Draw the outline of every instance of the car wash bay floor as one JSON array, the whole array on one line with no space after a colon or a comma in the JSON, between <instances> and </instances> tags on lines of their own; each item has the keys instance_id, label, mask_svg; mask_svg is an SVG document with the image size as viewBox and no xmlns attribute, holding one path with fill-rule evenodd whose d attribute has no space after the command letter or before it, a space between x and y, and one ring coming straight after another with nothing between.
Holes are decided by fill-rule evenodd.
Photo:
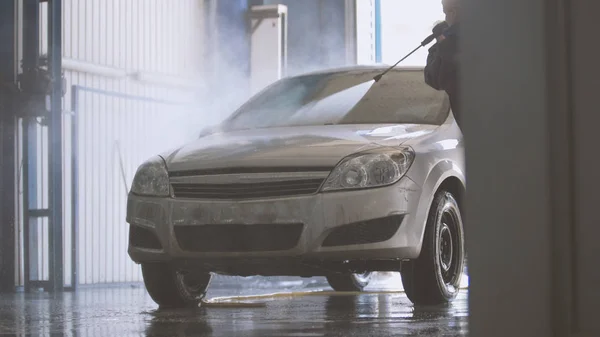
<instances>
[{"instance_id":1,"label":"car wash bay floor","mask_svg":"<svg viewBox=\"0 0 600 337\"><path fill-rule=\"evenodd\" d=\"M451 305L432 307L414 307L403 293L380 284L371 285L366 293L358 294L343 294L331 292L322 279L303 280L288 278L274 281L254 280L240 282L236 280L234 287L226 281L215 282L208 293L208 303L197 309L187 310L158 310L140 284L103 287L83 287L74 293L49 294L45 293L0 294L0 335L26 335L109 336L328 336L462 336L468 333L468 310L466 289ZM274 293L281 294L277 296L242 297L229 300L223 304L223 296L269 295Z\"/></svg>"}]
</instances>

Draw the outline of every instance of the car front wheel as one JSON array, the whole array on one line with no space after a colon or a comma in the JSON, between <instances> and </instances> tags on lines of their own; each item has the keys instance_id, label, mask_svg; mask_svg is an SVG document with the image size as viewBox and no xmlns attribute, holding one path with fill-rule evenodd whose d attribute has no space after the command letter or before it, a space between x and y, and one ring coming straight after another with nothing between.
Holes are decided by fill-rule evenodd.
<instances>
[{"instance_id":1,"label":"car front wheel","mask_svg":"<svg viewBox=\"0 0 600 337\"><path fill-rule=\"evenodd\" d=\"M183 272L166 263L155 263L151 264L142 264L142 273L146 289L152 299L162 308L188 308L197 307L203 299L210 284L212 275L208 273L200 273L196 274Z\"/></svg>"},{"instance_id":2,"label":"car front wheel","mask_svg":"<svg viewBox=\"0 0 600 337\"><path fill-rule=\"evenodd\" d=\"M330 275L326 278L329 284L335 291L346 292L359 292L363 291L365 287L369 284L372 274L369 272L359 274L338 274Z\"/></svg>"},{"instance_id":3,"label":"car front wheel","mask_svg":"<svg viewBox=\"0 0 600 337\"><path fill-rule=\"evenodd\" d=\"M463 226L460 210L457 202L453 195L446 191L439 191L435 197L428 218L420 256L415 260L403 262L401 269L402 282L408 298L416 305L434 305L447 303L453 300L457 296L464 267L464 260L465 256Z\"/></svg>"}]
</instances>

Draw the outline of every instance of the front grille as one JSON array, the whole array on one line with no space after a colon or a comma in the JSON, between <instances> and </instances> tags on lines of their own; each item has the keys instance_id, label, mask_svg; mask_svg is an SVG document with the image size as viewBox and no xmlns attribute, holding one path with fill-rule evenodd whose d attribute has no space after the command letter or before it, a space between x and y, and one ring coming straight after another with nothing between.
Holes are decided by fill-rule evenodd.
<instances>
[{"instance_id":1,"label":"front grille","mask_svg":"<svg viewBox=\"0 0 600 337\"><path fill-rule=\"evenodd\" d=\"M201 184L179 183L172 183L175 198L217 199L240 199L263 198L304 195L308 195L316 193L325 179L312 179L308 180L299 180L253 183L227 184Z\"/></svg>"},{"instance_id":2,"label":"front grille","mask_svg":"<svg viewBox=\"0 0 600 337\"><path fill-rule=\"evenodd\" d=\"M183 177L206 176L217 175L240 174L249 174L272 173L292 173L315 172L330 172L334 167L309 166L304 167L236 167L224 168L204 169L173 171L169 171L169 177Z\"/></svg>"},{"instance_id":3,"label":"front grille","mask_svg":"<svg viewBox=\"0 0 600 337\"><path fill-rule=\"evenodd\" d=\"M130 225L129 236L129 241L130 245L138 248L159 250L163 248L157 236L150 230L134 225Z\"/></svg>"},{"instance_id":4,"label":"front grille","mask_svg":"<svg viewBox=\"0 0 600 337\"><path fill-rule=\"evenodd\" d=\"M323 247L343 246L347 245L366 244L381 242L387 241L392 238L399 228L404 217L404 215L396 215L393 216L341 226L333 230L327 237L323 243Z\"/></svg>"},{"instance_id":5,"label":"front grille","mask_svg":"<svg viewBox=\"0 0 600 337\"><path fill-rule=\"evenodd\" d=\"M297 245L303 230L303 224L264 224L248 225L225 224L219 225L177 226L174 229L176 238L180 247L185 251L192 252L254 252L277 251L288 250L293 248Z\"/></svg>"}]
</instances>

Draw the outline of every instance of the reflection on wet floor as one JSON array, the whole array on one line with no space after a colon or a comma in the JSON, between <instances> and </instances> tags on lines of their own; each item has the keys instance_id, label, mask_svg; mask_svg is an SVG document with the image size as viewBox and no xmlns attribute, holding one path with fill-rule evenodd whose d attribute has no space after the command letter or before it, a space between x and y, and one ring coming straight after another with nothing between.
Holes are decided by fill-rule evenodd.
<instances>
[{"instance_id":1,"label":"reflection on wet floor","mask_svg":"<svg viewBox=\"0 0 600 337\"><path fill-rule=\"evenodd\" d=\"M158 310L141 285L122 287L82 289L76 293L52 294L17 294L0 296L0 334L21 335L47 335L52 334L82 336L301 336L461 336L467 334L467 321L468 311L466 290L449 306L415 308L401 291L381 293L373 291L357 295L335 294L326 289L312 288L315 292L302 296L285 296L254 298L244 302L260 302L261 306L202 307L195 310ZM241 289L214 288L208 293L211 298L235 295L269 294L283 290L281 288Z\"/></svg>"}]
</instances>

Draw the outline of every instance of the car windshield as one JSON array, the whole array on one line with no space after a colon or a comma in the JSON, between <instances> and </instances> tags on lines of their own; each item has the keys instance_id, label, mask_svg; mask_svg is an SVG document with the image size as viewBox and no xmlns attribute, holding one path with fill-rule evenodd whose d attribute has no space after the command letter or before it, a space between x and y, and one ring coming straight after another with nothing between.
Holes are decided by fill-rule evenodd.
<instances>
[{"instance_id":1,"label":"car windshield","mask_svg":"<svg viewBox=\"0 0 600 337\"><path fill-rule=\"evenodd\" d=\"M223 123L222 128L230 130L294 126L353 124L429 124L442 125L449 114L449 103L445 93L431 88L424 83L422 70L395 70L388 73L378 82L374 82L373 78L379 72L363 70L298 76L283 79L266 88L243 105L229 118Z\"/></svg>"}]
</instances>

